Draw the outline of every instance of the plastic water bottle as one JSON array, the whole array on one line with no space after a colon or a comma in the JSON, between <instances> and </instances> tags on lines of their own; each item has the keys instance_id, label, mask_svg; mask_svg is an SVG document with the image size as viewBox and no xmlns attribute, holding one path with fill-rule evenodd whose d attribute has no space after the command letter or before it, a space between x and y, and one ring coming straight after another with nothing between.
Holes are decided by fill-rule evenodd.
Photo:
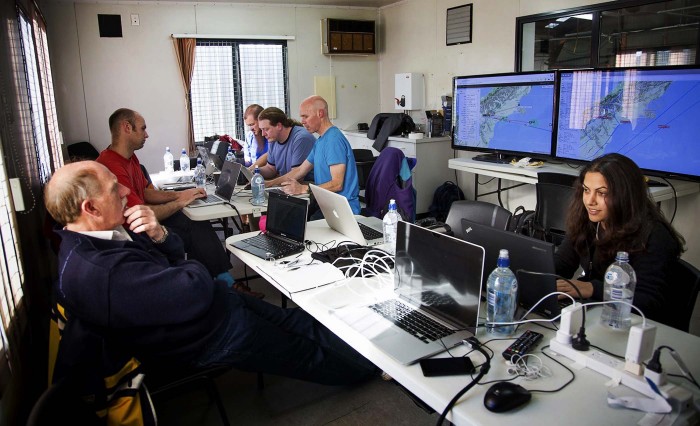
<instances>
[{"instance_id":1,"label":"plastic water bottle","mask_svg":"<svg viewBox=\"0 0 700 426\"><path fill-rule=\"evenodd\" d=\"M515 331L516 325L490 325L490 323L497 322L513 322L516 308L517 293L518 287L517 279L509 267L510 263L508 250L500 249L497 266L490 274L487 281L487 332L499 335L510 335Z\"/></svg>"},{"instance_id":2,"label":"plastic water bottle","mask_svg":"<svg viewBox=\"0 0 700 426\"><path fill-rule=\"evenodd\" d=\"M263 176L259 172L259 168L256 166L254 175L251 180L251 185L252 193L253 197L251 203L254 205L263 205L265 202L265 184Z\"/></svg>"},{"instance_id":3,"label":"plastic water bottle","mask_svg":"<svg viewBox=\"0 0 700 426\"><path fill-rule=\"evenodd\" d=\"M235 159L235 154L231 146L229 145L227 154L225 158L225 161L233 162Z\"/></svg>"},{"instance_id":4,"label":"plastic water bottle","mask_svg":"<svg viewBox=\"0 0 700 426\"><path fill-rule=\"evenodd\" d=\"M385 246L385 250L395 255L397 229L397 224L400 219L400 217L397 211L397 206L395 200L391 199L389 203L389 209L383 218L383 239Z\"/></svg>"},{"instance_id":5,"label":"plastic water bottle","mask_svg":"<svg viewBox=\"0 0 700 426\"><path fill-rule=\"evenodd\" d=\"M198 158L196 167L194 171L194 177L196 186L201 188L205 187L206 183L206 170L201 158Z\"/></svg>"},{"instance_id":6,"label":"plastic water bottle","mask_svg":"<svg viewBox=\"0 0 700 426\"><path fill-rule=\"evenodd\" d=\"M190 160L188 155L187 154L185 149L182 149L181 153L180 162L180 167L181 171L186 172L190 171L189 170Z\"/></svg>"},{"instance_id":7,"label":"plastic water bottle","mask_svg":"<svg viewBox=\"0 0 700 426\"><path fill-rule=\"evenodd\" d=\"M173 173L174 171L174 158L171 152L169 147L166 147L166 151L163 158L164 158L164 169L166 173Z\"/></svg>"},{"instance_id":8,"label":"plastic water bottle","mask_svg":"<svg viewBox=\"0 0 700 426\"><path fill-rule=\"evenodd\" d=\"M636 282L636 275L634 270L629 263L629 256L627 252L621 251L616 253L616 260L607 268L604 278L604 301L621 301L632 304ZM601 316L601 323L613 329L626 330L630 328L631 322L631 306L625 304L612 303L605 304Z\"/></svg>"}]
</instances>

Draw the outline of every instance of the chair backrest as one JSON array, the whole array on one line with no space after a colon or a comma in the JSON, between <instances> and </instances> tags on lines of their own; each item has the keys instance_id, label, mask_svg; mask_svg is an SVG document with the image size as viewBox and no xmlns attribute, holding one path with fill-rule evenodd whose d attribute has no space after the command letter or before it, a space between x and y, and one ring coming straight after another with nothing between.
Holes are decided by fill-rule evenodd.
<instances>
[{"instance_id":1,"label":"chair backrest","mask_svg":"<svg viewBox=\"0 0 700 426\"><path fill-rule=\"evenodd\" d=\"M565 234L566 228L566 217L571 197L574 193L573 184L577 176L563 174L551 173L539 173L536 188L535 229L541 231L544 235L545 240L552 242L556 245L560 244Z\"/></svg>"},{"instance_id":2,"label":"chair backrest","mask_svg":"<svg viewBox=\"0 0 700 426\"><path fill-rule=\"evenodd\" d=\"M356 164L357 170L359 189L362 190L366 188L366 182L368 178L372 168L375 163L376 159L370 149L353 149L353 153Z\"/></svg>"},{"instance_id":3,"label":"chair backrest","mask_svg":"<svg viewBox=\"0 0 700 426\"><path fill-rule=\"evenodd\" d=\"M452 203L445 223L449 226L456 237L463 238L463 232L461 224L461 220L464 218L477 223L505 230L512 214L506 209L498 205L486 202L473 200L459 200Z\"/></svg>"},{"instance_id":4,"label":"chair backrest","mask_svg":"<svg viewBox=\"0 0 700 426\"><path fill-rule=\"evenodd\" d=\"M79 161L84 160L95 160L99 155L99 151L89 142L79 142L68 145L66 148L68 152L71 162Z\"/></svg>"},{"instance_id":5,"label":"chair backrest","mask_svg":"<svg viewBox=\"0 0 700 426\"><path fill-rule=\"evenodd\" d=\"M665 324L686 332L689 331L690 322L693 312L700 287L700 270L682 259L678 259L676 263L670 269L667 283L668 291L665 292L667 299L665 303L668 318L659 319Z\"/></svg>"}]
</instances>

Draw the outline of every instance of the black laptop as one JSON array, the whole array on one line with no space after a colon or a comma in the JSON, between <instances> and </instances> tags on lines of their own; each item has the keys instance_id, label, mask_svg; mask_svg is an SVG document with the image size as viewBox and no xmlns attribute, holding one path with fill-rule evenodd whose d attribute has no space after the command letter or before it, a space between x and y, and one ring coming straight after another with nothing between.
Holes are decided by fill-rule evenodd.
<instances>
[{"instance_id":1,"label":"black laptop","mask_svg":"<svg viewBox=\"0 0 700 426\"><path fill-rule=\"evenodd\" d=\"M508 249L510 259L510 268L517 276L519 287L518 294L519 304L526 309L533 307L541 298L550 293L556 291L556 277L535 275L517 271L522 270L554 274L554 245L544 241L470 221L466 219L461 219L463 239L474 244L485 247L484 272L482 286L485 290L489 274L496 266L500 249ZM561 306L555 294L542 301L533 311L550 318L557 316L561 310Z\"/></svg>"},{"instance_id":2,"label":"black laptop","mask_svg":"<svg viewBox=\"0 0 700 426\"><path fill-rule=\"evenodd\" d=\"M305 246L304 238L307 220L308 199L296 197L284 194L269 193L267 212L266 233L234 242L233 246L263 259L276 259L288 256L303 251Z\"/></svg>"}]
</instances>

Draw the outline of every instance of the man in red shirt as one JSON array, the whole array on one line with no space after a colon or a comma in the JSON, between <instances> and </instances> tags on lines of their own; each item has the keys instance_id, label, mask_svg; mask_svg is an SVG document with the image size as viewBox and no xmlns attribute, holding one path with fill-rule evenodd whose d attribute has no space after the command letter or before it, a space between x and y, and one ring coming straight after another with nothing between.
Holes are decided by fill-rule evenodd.
<instances>
[{"instance_id":1,"label":"man in red shirt","mask_svg":"<svg viewBox=\"0 0 700 426\"><path fill-rule=\"evenodd\" d=\"M115 111L109 118L109 124L112 140L111 144L100 154L97 160L108 168L117 178L119 183L129 188L131 192L127 197L127 206L148 205L154 212L157 220L178 234L183 241L189 257L202 263L212 276L233 284L233 279L229 273L231 266L229 258L218 237L208 221L192 221L180 210L196 199L207 196L204 188L195 188L182 191L160 191L150 186L142 170L135 152L143 147L148 137L145 120L138 112L123 107ZM237 283L234 287L245 292L251 292L247 286ZM262 297L262 293L254 293L258 297Z\"/></svg>"}]
</instances>

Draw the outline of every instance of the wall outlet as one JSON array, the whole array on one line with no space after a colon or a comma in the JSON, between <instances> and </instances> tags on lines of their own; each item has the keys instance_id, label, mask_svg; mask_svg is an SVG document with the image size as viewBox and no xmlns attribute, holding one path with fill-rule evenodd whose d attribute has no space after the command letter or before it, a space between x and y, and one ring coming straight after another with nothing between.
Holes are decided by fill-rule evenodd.
<instances>
[{"instance_id":1,"label":"wall outlet","mask_svg":"<svg viewBox=\"0 0 700 426\"><path fill-rule=\"evenodd\" d=\"M140 24L139 15L137 14L131 14L131 25L134 26L139 26Z\"/></svg>"}]
</instances>

